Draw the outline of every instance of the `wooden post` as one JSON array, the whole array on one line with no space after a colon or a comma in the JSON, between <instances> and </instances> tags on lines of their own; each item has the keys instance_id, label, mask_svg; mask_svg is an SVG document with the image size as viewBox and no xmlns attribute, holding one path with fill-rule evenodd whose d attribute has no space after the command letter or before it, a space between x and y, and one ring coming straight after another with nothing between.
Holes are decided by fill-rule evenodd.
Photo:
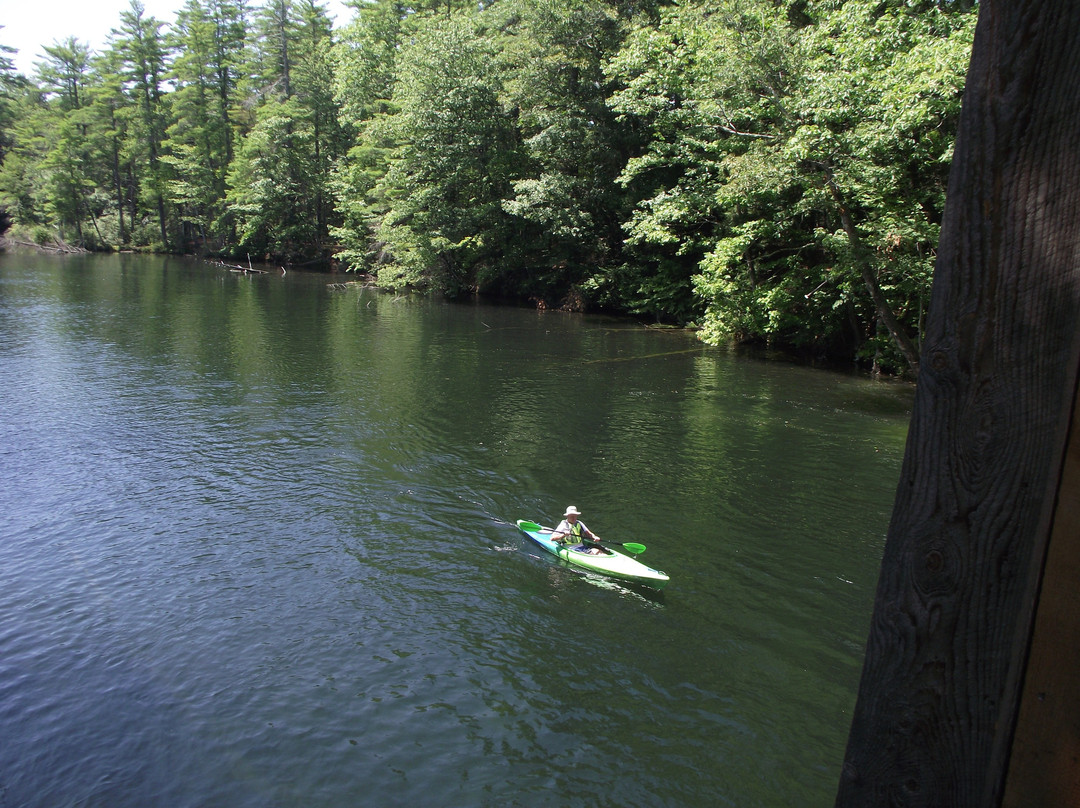
<instances>
[{"instance_id":1,"label":"wooden post","mask_svg":"<svg viewBox=\"0 0 1080 808\"><path fill-rule=\"evenodd\" d=\"M885 549L863 672L836 804L840 806L1001 806L1047 551L1080 369L1080 17L1072 0L982 0L965 95L907 449ZM1073 667L1070 687L1080 689L1079 672Z\"/></svg>"}]
</instances>

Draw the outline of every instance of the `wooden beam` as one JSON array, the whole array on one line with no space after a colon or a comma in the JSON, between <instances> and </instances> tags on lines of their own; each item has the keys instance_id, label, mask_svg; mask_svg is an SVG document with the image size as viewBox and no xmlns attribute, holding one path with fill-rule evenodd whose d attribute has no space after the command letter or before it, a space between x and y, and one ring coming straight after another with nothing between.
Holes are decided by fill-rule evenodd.
<instances>
[{"instance_id":1,"label":"wooden beam","mask_svg":"<svg viewBox=\"0 0 1080 808\"><path fill-rule=\"evenodd\" d=\"M1030 654L1025 675L1018 720L1002 805L1012 808L1080 806L1080 398L1076 404L1038 604Z\"/></svg>"},{"instance_id":2,"label":"wooden beam","mask_svg":"<svg viewBox=\"0 0 1080 808\"><path fill-rule=\"evenodd\" d=\"M1074 0L982 0L952 171L909 438L885 548L865 661L836 806L997 806L1001 803L1041 576L1050 535L1080 363L1080 29Z\"/></svg>"}]
</instances>

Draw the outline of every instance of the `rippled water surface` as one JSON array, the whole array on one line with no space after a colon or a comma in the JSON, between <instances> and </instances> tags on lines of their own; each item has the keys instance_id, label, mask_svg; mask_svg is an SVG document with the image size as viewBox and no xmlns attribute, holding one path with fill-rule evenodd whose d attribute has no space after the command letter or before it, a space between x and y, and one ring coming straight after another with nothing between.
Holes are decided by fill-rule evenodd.
<instances>
[{"instance_id":1,"label":"rippled water surface","mask_svg":"<svg viewBox=\"0 0 1080 808\"><path fill-rule=\"evenodd\" d=\"M381 295L319 275L241 275L200 263L130 256L72 258L0 257L0 806L809 806L833 803L909 412L910 390L835 373L739 358L676 334L615 320ZM600 535L648 544L644 560L669 572L672 582L660 595L583 576L535 550L512 525L520 517L552 524L570 502Z\"/></svg>"}]
</instances>

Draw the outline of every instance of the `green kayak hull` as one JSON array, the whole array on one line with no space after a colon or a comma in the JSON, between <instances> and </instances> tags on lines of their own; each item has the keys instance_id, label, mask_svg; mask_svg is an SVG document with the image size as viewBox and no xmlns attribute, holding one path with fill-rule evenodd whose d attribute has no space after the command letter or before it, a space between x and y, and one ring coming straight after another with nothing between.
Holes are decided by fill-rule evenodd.
<instances>
[{"instance_id":1,"label":"green kayak hull","mask_svg":"<svg viewBox=\"0 0 1080 808\"><path fill-rule=\"evenodd\" d=\"M518 520L516 524L519 530L547 551L571 564L593 572L619 579L646 585L656 589L661 589L669 582L669 577L666 573L648 566L628 556L606 547L603 554L588 553L583 545L569 546L551 540L551 528L543 528L533 522L526 520Z\"/></svg>"}]
</instances>

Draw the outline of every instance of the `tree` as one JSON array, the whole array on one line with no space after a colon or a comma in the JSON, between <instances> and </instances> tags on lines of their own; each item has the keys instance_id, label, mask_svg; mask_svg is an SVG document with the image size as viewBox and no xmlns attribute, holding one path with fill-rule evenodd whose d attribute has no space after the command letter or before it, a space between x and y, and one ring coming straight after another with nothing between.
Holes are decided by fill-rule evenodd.
<instances>
[{"instance_id":1,"label":"tree","mask_svg":"<svg viewBox=\"0 0 1080 808\"><path fill-rule=\"evenodd\" d=\"M731 185L727 167L748 151L775 137L773 130L784 114L781 102L794 69L791 47L793 30L782 12L769 2L725 3L664 6L657 22L642 17L608 67L609 75L623 86L608 101L625 126L643 131L647 139L645 149L627 161L619 180L635 204L625 223L628 250L635 262L621 272L622 296L633 309L681 321L696 319L702 307L694 298L691 277L719 239L737 236L739 221L726 221L722 195ZM784 203L778 195L758 199L756 209L774 211ZM731 333L758 334L762 323L741 322ZM750 184L763 191L777 187L775 182ZM739 209L753 209L749 199Z\"/></svg>"},{"instance_id":2,"label":"tree","mask_svg":"<svg viewBox=\"0 0 1080 808\"><path fill-rule=\"evenodd\" d=\"M264 258L291 261L306 254L303 249L317 240L308 192L313 182L311 172L312 132L308 113L295 99L269 100L258 108L256 125L244 138L228 175L227 205L237 224L238 250Z\"/></svg>"},{"instance_id":3,"label":"tree","mask_svg":"<svg viewBox=\"0 0 1080 808\"><path fill-rule=\"evenodd\" d=\"M852 285L863 282L876 314L914 376L918 374L918 307L928 288L944 202L945 183L975 16L929 11L917 14L904 7L882 9L874 4L850 2L801 33L799 46L808 66L794 99L797 124L783 148L797 171L808 178L806 196L829 216L818 225L817 242L842 261Z\"/></svg>"},{"instance_id":4,"label":"tree","mask_svg":"<svg viewBox=\"0 0 1080 808\"><path fill-rule=\"evenodd\" d=\"M523 277L510 274L505 285L512 290L547 297L557 292L600 296L606 293L597 270L620 258L622 241L619 217L621 194L615 181L628 155L623 131L606 103L611 87L602 67L622 42L623 27L614 10L605 3L562 0L520 0L496 6L493 28L499 31L507 80L504 96L522 140L521 161L510 194L501 204L514 218L519 249L511 258L512 263L534 270Z\"/></svg>"},{"instance_id":5,"label":"tree","mask_svg":"<svg viewBox=\"0 0 1080 808\"><path fill-rule=\"evenodd\" d=\"M178 210L183 223L195 231L189 237L196 237L206 246L225 212L226 176L233 158L232 106L245 34L242 5L220 0L190 0L178 15L170 41L176 53L171 74L176 86L171 98L174 121L167 131L167 153L162 160L173 169L167 187L169 200Z\"/></svg>"},{"instance_id":6,"label":"tree","mask_svg":"<svg viewBox=\"0 0 1080 808\"><path fill-rule=\"evenodd\" d=\"M353 20L341 31L333 53L335 65L334 76L334 93L341 123L354 134L379 113L385 111L392 94L397 74L397 58L407 26L409 14L404 4L398 0L371 0L356 3Z\"/></svg>"},{"instance_id":7,"label":"tree","mask_svg":"<svg viewBox=\"0 0 1080 808\"><path fill-rule=\"evenodd\" d=\"M61 239L69 240L68 233L74 233L76 243L83 245L87 240L83 230L83 220L91 220L97 228L95 212L90 198L96 187L95 169L97 165L91 111L89 107L90 47L72 37L44 48L46 59L37 65L38 83L45 95L51 138L39 164L45 195L45 209L47 216L59 227ZM98 230L98 240L105 241Z\"/></svg>"},{"instance_id":8,"label":"tree","mask_svg":"<svg viewBox=\"0 0 1080 808\"><path fill-rule=\"evenodd\" d=\"M332 52L331 22L324 7L312 0L304 0L300 4L301 31L299 55L294 72L294 84L296 95L309 112L309 120L311 128L312 162L310 197L313 208L315 239L311 246L316 256L324 257L333 208L330 187L332 167L347 148L345 133L339 123L334 93L334 66Z\"/></svg>"},{"instance_id":9,"label":"tree","mask_svg":"<svg viewBox=\"0 0 1080 808\"><path fill-rule=\"evenodd\" d=\"M15 116L13 95L23 82L16 72L12 56L18 51L6 45L0 45L0 164L11 144L11 128L14 123Z\"/></svg>"},{"instance_id":10,"label":"tree","mask_svg":"<svg viewBox=\"0 0 1080 808\"><path fill-rule=\"evenodd\" d=\"M55 42L50 46L43 46L47 59L37 65L39 87L48 94L53 94L57 99L59 109L64 112L76 110L86 103L86 87L90 63L90 49L88 45L79 41L73 36L62 42Z\"/></svg>"},{"instance_id":11,"label":"tree","mask_svg":"<svg viewBox=\"0 0 1080 808\"><path fill-rule=\"evenodd\" d=\"M294 46L298 36L298 25L292 0L269 0L257 9L251 31L250 56L246 69L249 85L246 89L248 94L263 99L272 97L287 98L292 95L291 78Z\"/></svg>"},{"instance_id":12,"label":"tree","mask_svg":"<svg viewBox=\"0 0 1080 808\"><path fill-rule=\"evenodd\" d=\"M113 46L122 59L125 81L139 111L132 133L135 143L145 156L146 168L140 178L140 193L149 200L157 213L162 247L168 249L170 242L168 234L166 207L166 192L170 175L168 164L162 161L163 147L169 117L163 84L167 75L166 48L161 29L164 24L151 17L145 16L145 8L139 0L131 0L130 7L120 13L121 25L113 33Z\"/></svg>"},{"instance_id":13,"label":"tree","mask_svg":"<svg viewBox=\"0 0 1080 808\"><path fill-rule=\"evenodd\" d=\"M640 260L651 261L674 289L685 289L685 267L697 268L693 286L703 305L703 335L712 342L731 337L768 340L821 353L851 354L857 348L888 364L918 366L914 345L929 277L973 17L851 0L840 5L778 7L770 2L728 2L662 9L660 26L638 28L610 69L627 87L612 98L616 110L651 131L649 150L629 162L621 180L641 199L627 225L630 243ZM876 336L878 321L889 331L899 356Z\"/></svg>"},{"instance_id":14,"label":"tree","mask_svg":"<svg viewBox=\"0 0 1080 808\"><path fill-rule=\"evenodd\" d=\"M2 189L6 187L4 163L14 142L14 130L17 119L17 98L24 80L16 74L11 55L17 50L5 45L0 45L0 233L6 232L11 222L11 214Z\"/></svg>"},{"instance_id":15,"label":"tree","mask_svg":"<svg viewBox=\"0 0 1080 808\"><path fill-rule=\"evenodd\" d=\"M26 85L19 93L8 89L3 96L5 110L11 114L11 120L4 129L5 150L3 160L0 164L0 203L12 221L17 224L42 228L46 227L45 199L46 195L40 165L49 145L50 115L41 93ZM45 233L43 228L38 234L43 237Z\"/></svg>"},{"instance_id":16,"label":"tree","mask_svg":"<svg viewBox=\"0 0 1080 808\"><path fill-rule=\"evenodd\" d=\"M407 11L399 0L376 0L357 4L353 20L342 32L333 52L335 70L333 89L341 128L350 141L347 153L334 169L331 183L336 210L343 223L332 232L339 244L338 256L348 266L355 269L366 265L371 254L375 227L387 208L383 202L372 197L373 189L388 169L390 153L398 145L387 132L392 127L379 125L381 117L388 115L397 78L397 58L407 27Z\"/></svg>"},{"instance_id":17,"label":"tree","mask_svg":"<svg viewBox=\"0 0 1080 808\"><path fill-rule=\"evenodd\" d=\"M500 101L501 79L492 42L477 37L471 13L430 18L402 50L393 99L394 110L382 123L381 137L397 145L385 173L371 193L386 200L389 207L378 225L377 237L393 260L379 269L379 281L394 286L413 284L454 292L484 284L498 269L498 263L511 239L509 215L502 208L520 161L516 131Z\"/></svg>"},{"instance_id":18,"label":"tree","mask_svg":"<svg viewBox=\"0 0 1080 808\"><path fill-rule=\"evenodd\" d=\"M383 283L452 291L481 290L572 308L599 305L699 327L703 339L762 342L818 357L858 360L875 369L914 372L974 16L970 0L691 0L681 3L545 0L441 0L409 5L396 0L350 0L356 15L335 46L329 16L318 0L270 0L249 19L245 0L187 0L168 38L137 1L122 16L111 46L84 76L61 58L31 91L6 107L18 112L7 133L0 191L19 221L62 224L107 243L175 245L299 261L339 258L348 266L376 271Z\"/></svg>"},{"instance_id":19,"label":"tree","mask_svg":"<svg viewBox=\"0 0 1080 808\"><path fill-rule=\"evenodd\" d=\"M257 19L256 33L260 35L249 74L259 74L264 83L254 94L254 126L245 136L228 174L226 203L239 228L237 250L290 261L310 257L323 260L330 221L331 197L328 190L330 167L345 147L337 121L332 89L331 24L324 7L313 0L293 4L285 0L276 0Z\"/></svg>"}]
</instances>

